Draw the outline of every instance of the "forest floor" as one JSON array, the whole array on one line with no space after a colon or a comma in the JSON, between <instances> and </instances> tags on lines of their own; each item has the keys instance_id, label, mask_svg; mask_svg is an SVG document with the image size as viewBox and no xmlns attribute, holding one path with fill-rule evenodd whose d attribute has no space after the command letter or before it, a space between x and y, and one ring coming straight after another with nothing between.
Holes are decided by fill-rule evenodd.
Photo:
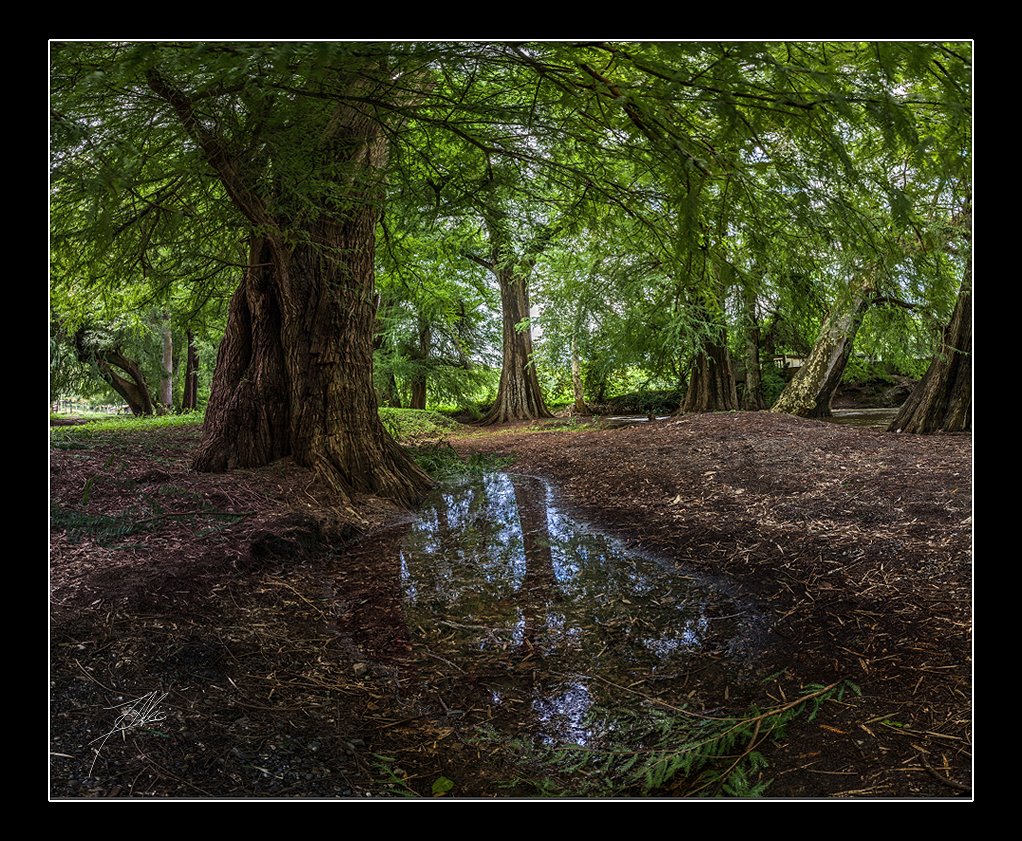
<instances>
[{"instance_id":1,"label":"forest floor","mask_svg":"<svg viewBox=\"0 0 1022 841\"><path fill-rule=\"evenodd\" d=\"M424 627L410 616L400 554L416 516L370 499L359 501L360 522L334 510L304 472L285 461L264 469L203 476L187 469L197 427L114 434L54 433L51 449L51 797L201 797L530 796L538 793L640 795L642 783L604 779L604 791L589 786L596 777L526 731L512 743L498 738L515 720L534 727L543 710L516 717L490 688L539 686L545 653L525 640L510 658L505 644L479 669L451 659L447 635L474 626L459 620ZM749 768L749 783L767 782L770 797L968 797L971 786L972 669L971 436L907 436L759 412L680 417L615 429L595 429L557 422L465 431L449 438L460 454L514 459L507 471L546 478L565 511L689 576L724 576L763 620L752 666L738 672L719 654L684 678L685 696L650 674L624 685L596 675L647 716L748 717L835 683L848 690L788 722L783 736L762 742L758 724L750 737L763 761ZM679 775L652 792L661 796L715 792Z\"/></svg>"}]
</instances>

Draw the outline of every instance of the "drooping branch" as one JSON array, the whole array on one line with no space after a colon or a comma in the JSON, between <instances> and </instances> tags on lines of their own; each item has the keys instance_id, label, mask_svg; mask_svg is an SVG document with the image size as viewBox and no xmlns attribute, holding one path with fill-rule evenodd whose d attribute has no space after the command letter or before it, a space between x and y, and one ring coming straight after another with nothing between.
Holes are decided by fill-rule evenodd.
<instances>
[{"instance_id":1,"label":"drooping branch","mask_svg":"<svg viewBox=\"0 0 1022 841\"><path fill-rule=\"evenodd\" d=\"M196 112L193 99L173 84L158 69L150 68L146 75L150 88L173 108L187 133L201 148L206 159L217 173L228 194L242 213L254 224L268 231L276 229L277 225L267 210L263 201L247 183L234 159L229 153L221 140L203 126Z\"/></svg>"},{"instance_id":2,"label":"drooping branch","mask_svg":"<svg viewBox=\"0 0 1022 841\"><path fill-rule=\"evenodd\" d=\"M79 361L95 364L101 376L125 401L135 416L155 415L155 406L140 368L137 363L125 356L118 347L102 349L91 347L86 337L87 329L83 327L77 331L74 337L75 350ZM128 376L124 376L114 369L118 369Z\"/></svg>"}]
</instances>

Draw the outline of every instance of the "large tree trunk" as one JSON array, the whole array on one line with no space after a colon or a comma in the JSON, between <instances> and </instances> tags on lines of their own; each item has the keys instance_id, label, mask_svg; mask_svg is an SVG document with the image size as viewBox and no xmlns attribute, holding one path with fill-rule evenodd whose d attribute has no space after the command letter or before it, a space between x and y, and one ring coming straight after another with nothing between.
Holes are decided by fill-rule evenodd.
<instances>
[{"instance_id":1,"label":"large tree trunk","mask_svg":"<svg viewBox=\"0 0 1022 841\"><path fill-rule=\"evenodd\" d=\"M687 391L682 406L682 412L689 413L728 411L738 410L738 403L736 385L729 352L723 332L717 340L704 346L694 360Z\"/></svg>"},{"instance_id":2,"label":"large tree trunk","mask_svg":"<svg viewBox=\"0 0 1022 841\"><path fill-rule=\"evenodd\" d=\"M287 247L260 236L253 239L247 276L232 299L226 335L220 349L206 421L205 434L194 462L196 469L209 471L259 466L289 454L300 465L315 469L338 493L370 492L411 504L430 482L381 427L372 380L372 335L374 320L373 272L375 211L370 205L343 221L329 220L317 224L310 245Z\"/></svg>"},{"instance_id":3,"label":"large tree trunk","mask_svg":"<svg viewBox=\"0 0 1022 841\"><path fill-rule=\"evenodd\" d=\"M229 197L259 233L251 237L249 267L231 302L225 336L220 348L202 440L194 461L195 469L210 471L259 466L289 454L299 466L311 468L343 500L355 491L376 494L409 504L418 499L431 482L381 426L372 378L372 354L377 301L374 288L375 233L383 191L382 174L387 152L385 135L372 110L348 103L309 113L320 121L307 126L310 183L330 183L331 189L309 194L318 204L312 213L306 195L300 200L270 195L267 183L247 178L244 162L234 159L231 146L215 133L216 125L198 115L194 101L153 67L146 73L151 90L168 102L221 180ZM337 82L350 84L353 96L365 93L357 73L349 79L339 76Z\"/></svg>"},{"instance_id":4,"label":"large tree trunk","mask_svg":"<svg viewBox=\"0 0 1022 841\"><path fill-rule=\"evenodd\" d=\"M573 336L571 344L571 359L573 394L573 410L576 415L589 415L589 410L585 402L581 376L580 363L576 339Z\"/></svg>"},{"instance_id":5,"label":"large tree trunk","mask_svg":"<svg viewBox=\"0 0 1022 841\"><path fill-rule=\"evenodd\" d=\"M865 274L850 284L844 295L838 299L823 324L816 343L803 365L785 388L772 408L772 412L792 414L803 417L830 417L833 395L841 381L861 321L870 304L873 290L873 275Z\"/></svg>"},{"instance_id":6,"label":"large tree trunk","mask_svg":"<svg viewBox=\"0 0 1022 841\"><path fill-rule=\"evenodd\" d=\"M187 347L186 366L182 404L182 409L186 411L196 410L197 406L198 374L198 368L199 360L193 331L187 330Z\"/></svg>"},{"instance_id":7,"label":"large tree trunk","mask_svg":"<svg viewBox=\"0 0 1022 841\"><path fill-rule=\"evenodd\" d=\"M913 433L959 432L971 429L972 386L971 382L972 346L972 271L970 254L954 311L944 332L940 350L933 358L926 374L910 395L889 427L889 431Z\"/></svg>"},{"instance_id":8,"label":"large tree trunk","mask_svg":"<svg viewBox=\"0 0 1022 841\"><path fill-rule=\"evenodd\" d=\"M173 410L173 340L169 313L163 313L161 320L162 361L159 391L160 402L166 411Z\"/></svg>"},{"instance_id":9,"label":"large tree trunk","mask_svg":"<svg viewBox=\"0 0 1022 841\"><path fill-rule=\"evenodd\" d=\"M526 280L516 277L512 271L499 270L498 275L501 292L503 323L503 358L501 375L496 402L483 421L488 424L543 418L552 416L545 406L532 358L531 328L517 329L517 325L529 316L528 294Z\"/></svg>"}]
</instances>

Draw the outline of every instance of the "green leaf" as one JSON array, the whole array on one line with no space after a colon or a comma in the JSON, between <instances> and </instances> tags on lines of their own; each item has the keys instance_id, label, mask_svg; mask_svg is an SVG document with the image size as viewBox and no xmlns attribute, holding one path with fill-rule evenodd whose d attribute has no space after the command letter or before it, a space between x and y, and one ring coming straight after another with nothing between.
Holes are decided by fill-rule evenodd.
<instances>
[{"instance_id":1,"label":"green leaf","mask_svg":"<svg viewBox=\"0 0 1022 841\"><path fill-rule=\"evenodd\" d=\"M440 776L432 783L432 792L435 797L440 797L449 792L454 788L455 783L450 779L444 776Z\"/></svg>"}]
</instances>

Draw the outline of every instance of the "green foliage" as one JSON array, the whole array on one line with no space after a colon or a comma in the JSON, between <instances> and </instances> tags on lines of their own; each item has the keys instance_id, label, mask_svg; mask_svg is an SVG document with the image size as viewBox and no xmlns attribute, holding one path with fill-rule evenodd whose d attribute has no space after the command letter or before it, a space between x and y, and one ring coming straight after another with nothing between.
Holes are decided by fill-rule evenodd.
<instances>
[{"instance_id":1,"label":"green foliage","mask_svg":"<svg viewBox=\"0 0 1022 841\"><path fill-rule=\"evenodd\" d=\"M646 390L634 391L618 395L607 400L603 405L603 410L610 414L643 414L649 412L653 412L658 415L666 415L671 414L678 410L684 396L682 391L675 389L652 389Z\"/></svg>"},{"instance_id":2,"label":"green foliage","mask_svg":"<svg viewBox=\"0 0 1022 841\"><path fill-rule=\"evenodd\" d=\"M152 85L161 78L193 103L196 119L273 218L285 221L282 238L307 240L309 222L336 213L364 189L365 169L323 145L352 101L375 117L387 141L388 165L378 186L384 212L377 236L378 314L377 389L398 391L406 405L413 384L425 381L429 404L472 405L493 388L501 338L493 273L510 269L530 282L539 369L555 401L569 397L572 348L580 362L587 398L681 383L695 353L707 342L741 334L752 314L774 327L775 348L804 353L828 307L864 269L876 274L878 295L910 303L915 311L866 316L862 355L906 367L930 355L954 296L968 244L967 208L971 193L971 44L913 42L431 43L401 43L55 43L52 48L51 135L52 305L56 327L71 336L82 325L117 335L153 377L152 313L170 312L178 349L188 327L201 336L204 394L228 299L249 260L244 245L259 230L170 104ZM51 348L53 393L88 395L86 371L64 348ZM646 385L618 383L638 370Z\"/></svg>"},{"instance_id":3,"label":"green foliage","mask_svg":"<svg viewBox=\"0 0 1022 841\"><path fill-rule=\"evenodd\" d=\"M461 424L445 416L432 411L381 407L378 412L386 430L400 443L411 445L441 440L461 428Z\"/></svg>"},{"instance_id":4,"label":"green foliage","mask_svg":"<svg viewBox=\"0 0 1022 841\"><path fill-rule=\"evenodd\" d=\"M851 682L839 682L828 686L812 685L805 687L800 697L785 704L761 710L754 708L740 716L709 717L692 713L684 709L669 710L653 707L590 711L588 724L593 731L603 734L597 746L564 745L553 747L520 740L508 746L522 769L521 779L533 779L539 793L546 795L595 796L646 795L670 789L670 793L694 796L758 797L765 793L770 783L763 773L769 764L759 748L783 737L786 725L801 716L811 721L826 701L843 698L846 691L859 691ZM500 740L497 731L482 729L481 738L488 741Z\"/></svg>"},{"instance_id":5,"label":"green foliage","mask_svg":"<svg viewBox=\"0 0 1022 841\"><path fill-rule=\"evenodd\" d=\"M761 383L765 405L770 406L774 404L784 389L787 383L780 370L774 365L772 360L766 360L766 363L761 365Z\"/></svg>"},{"instance_id":6,"label":"green foliage","mask_svg":"<svg viewBox=\"0 0 1022 841\"><path fill-rule=\"evenodd\" d=\"M379 783L386 791L399 796L409 798L415 798L419 795L407 784L407 775L396 765L397 759L381 754L372 753L372 765Z\"/></svg>"},{"instance_id":7,"label":"green foliage","mask_svg":"<svg viewBox=\"0 0 1022 841\"><path fill-rule=\"evenodd\" d=\"M444 776L440 776L432 783L432 792L435 797L443 796L455 788L455 782Z\"/></svg>"}]
</instances>

